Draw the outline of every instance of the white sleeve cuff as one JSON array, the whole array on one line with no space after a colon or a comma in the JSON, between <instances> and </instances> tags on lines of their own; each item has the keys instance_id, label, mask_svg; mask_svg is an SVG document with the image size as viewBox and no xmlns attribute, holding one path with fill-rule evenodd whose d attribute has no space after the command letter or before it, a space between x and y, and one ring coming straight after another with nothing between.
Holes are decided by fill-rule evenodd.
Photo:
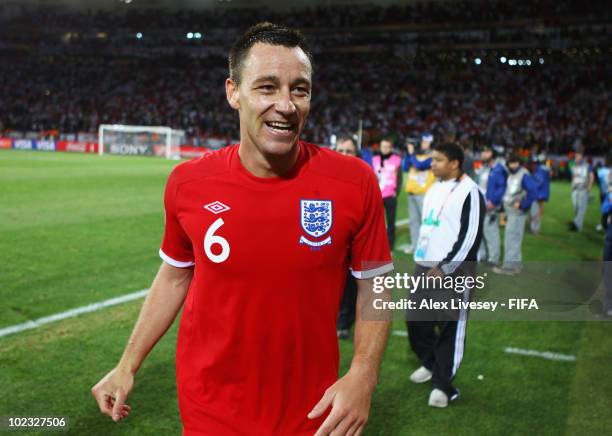
<instances>
[{"instance_id":1,"label":"white sleeve cuff","mask_svg":"<svg viewBox=\"0 0 612 436\"><path fill-rule=\"evenodd\" d=\"M163 252L161 248L159 250L159 255L162 259L165 262L172 266L179 268L186 268L194 265L196 264L192 261L185 262L183 261L178 261L172 258Z\"/></svg>"},{"instance_id":2,"label":"white sleeve cuff","mask_svg":"<svg viewBox=\"0 0 612 436\"><path fill-rule=\"evenodd\" d=\"M393 270L394 266L392 262L373 269L362 271L350 270L353 276L358 279L369 279L386 273Z\"/></svg>"}]
</instances>

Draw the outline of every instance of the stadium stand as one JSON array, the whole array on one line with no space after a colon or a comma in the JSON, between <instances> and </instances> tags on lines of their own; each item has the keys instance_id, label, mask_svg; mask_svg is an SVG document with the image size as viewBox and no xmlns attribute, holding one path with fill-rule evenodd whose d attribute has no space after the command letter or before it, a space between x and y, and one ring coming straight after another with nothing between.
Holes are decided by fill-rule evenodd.
<instances>
[{"instance_id":1,"label":"stadium stand","mask_svg":"<svg viewBox=\"0 0 612 436\"><path fill-rule=\"evenodd\" d=\"M593 151L608 149L612 135L612 118L610 114L610 16L604 2L594 1L587 12L578 1L518 1L511 4L501 1L418 3L408 6L337 6L280 13L257 9L223 9L165 12L150 10L70 12L52 7L14 14L0 13L0 51L5 61L0 64L0 90L3 100L0 127L3 136L18 137L32 131L39 135L93 133L100 123L168 125L186 130L190 143L197 146L206 138L220 138L227 143L238 138L235 115L226 103L222 84L227 74L224 56L235 34L254 22L266 19L301 27L311 40L316 53L314 102L304 138L327 145L332 134L354 130L362 120L366 144L378 140L382 131L391 132L399 142L429 130L439 137L452 137L466 144L495 143L511 147L536 146L564 153L579 140Z\"/></svg>"}]
</instances>

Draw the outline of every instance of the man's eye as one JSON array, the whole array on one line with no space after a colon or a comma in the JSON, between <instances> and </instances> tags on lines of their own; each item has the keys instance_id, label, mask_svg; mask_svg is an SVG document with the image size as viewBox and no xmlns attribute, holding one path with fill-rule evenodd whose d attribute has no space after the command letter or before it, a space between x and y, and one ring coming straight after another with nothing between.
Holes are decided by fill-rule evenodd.
<instances>
[{"instance_id":1,"label":"man's eye","mask_svg":"<svg viewBox=\"0 0 612 436\"><path fill-rule=\"evenodd\" d=\"M264 91L272 91L274 90L274 86L272 85L263 85L257 88Z\"/></svg>"},{"instance_id":2,"label":"man's eye","mask_svg":"<svg viewBox=\"0 0 612 436\"><path fill-rule=\"evenodd\" d=\"M309 90L306 88L302 87L298 87L293 90L299 94L303 94L305 95L309 93Z\"/></svg>"}]
</instances>

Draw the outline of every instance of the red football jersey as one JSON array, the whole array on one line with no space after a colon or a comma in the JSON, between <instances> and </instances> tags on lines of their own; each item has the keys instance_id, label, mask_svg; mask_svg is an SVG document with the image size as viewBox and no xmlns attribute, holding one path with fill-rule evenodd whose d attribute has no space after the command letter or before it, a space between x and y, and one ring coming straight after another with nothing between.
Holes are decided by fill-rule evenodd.
<instances>
[{"instance_id":1,"label":"red football jersey","mask_svg":"<svg viewBox=\"0 0 612 436\"><path fill-rule=\"evenodd\" d=\"M237 144L178 165L169 176L165 193L166 225L160 255L164 261L178 268L196 265L180 323L176 355L178 397L185 435L312 435L325 418L310 420L306 416L338 377L339 355L335 325L348 267L357 278L370 278L393 269L385 231L382 200L376 177L372 170L361 160L301 142L299 158L292 170L283 177L259 178L248 172L240 163Z\"/></svg>"}]
</instances>

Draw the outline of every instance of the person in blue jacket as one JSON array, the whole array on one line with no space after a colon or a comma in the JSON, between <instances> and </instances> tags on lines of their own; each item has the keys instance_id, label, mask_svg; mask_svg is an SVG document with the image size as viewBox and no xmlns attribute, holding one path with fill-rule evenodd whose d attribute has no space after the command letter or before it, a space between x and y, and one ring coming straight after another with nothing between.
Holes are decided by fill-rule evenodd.
<instances>
[{"instance_id":1,"label":"person in blue jacket","mask_svg":"<svg viewBox=\"0 0 612 436\"><path fill-rule=\"evenodd\" d=\"M507 185L503 200L504 210L506 214L507 218L504 241L504 259L502 267L494 267L493 271L497 273L513 275L519 273L522 268L522 243L527 215L532 203L537 199L537 191L535 183L527 170L522 164L518 155L513 154L508 157L506 167L508 172Z\"/></svg>"},{"instance_id":2,"label":"person in blue jacket","mask_svg":"<svg viewBox=\"0 0 612 436\"><path fill-rule=\"evenodd\" d=\"M612 152L606 158L605 164L598 166L595 170L595 176L600 192L600 201L602 205L607 197L610 185L612 185L612 172L611 168L612 164ZM603 213L603 208L602 211L601 222L597 226L597 231L602 231L608 227L608 219L609 213Z\"/></svg>"},{"instance_id":3,"label":"person in blue jacket","mask_svg":"<svg viewBox=\"0 0 612 436\"><path fill-rule=\"evenodd\" d=\"M610 219L608 219L606 235L604 241L604 252L603 256L604 264L604 282L606 290L604 314L608 317L612 317L612 223L610 223ZM612 214L612 190L605 197L601 209L602 214L609 216Z\"/></svg>"},{"instance_id":4,"label":"person in blue jacket","mask_svg":"<svg viewBox=\"0 0 612 436\"><path fill-rule=\"evenodd\" d=\"M541 224L544 208L544 203L549 201L550 193L550 173L548 168L546 165L546 159L544 155L540 155L535 158L535 166L532 172L532 177L535 183L537 193L536 200L532 203L530 211L530 229L533 234L538 234L541 228Z\"/></svg>"},{"instance_id":5,"label":"person in blue jacket","mask_svg":"<svg viewBox=\"0 0 612 436\"><path fill-rule=\"evenodd\" d=\"M364 161L371 167L373 166L372 163L372 159L373 155L371 150L369 148L363 147L362 147L358 154L358 158L359 157Z\"/></svg>"},{"instance_id":6,"label":"person in blue jacket","mask_svg":"<svg viewBox=\"0 0 612 436\"><path fill-rule=\"evenodd\" d=\"M480 155L481 166L477 172L476 176L476 180L482 193L485 195L486 205L486 213L483 228L483 237L479 251L479 260L494 265L498 265L500 258L500 214L502 206L502 201L506 188L507 172L502 162L497 161L495 151L491 146L486 146L482 148Z\"/></svg>"}]
</instances>

